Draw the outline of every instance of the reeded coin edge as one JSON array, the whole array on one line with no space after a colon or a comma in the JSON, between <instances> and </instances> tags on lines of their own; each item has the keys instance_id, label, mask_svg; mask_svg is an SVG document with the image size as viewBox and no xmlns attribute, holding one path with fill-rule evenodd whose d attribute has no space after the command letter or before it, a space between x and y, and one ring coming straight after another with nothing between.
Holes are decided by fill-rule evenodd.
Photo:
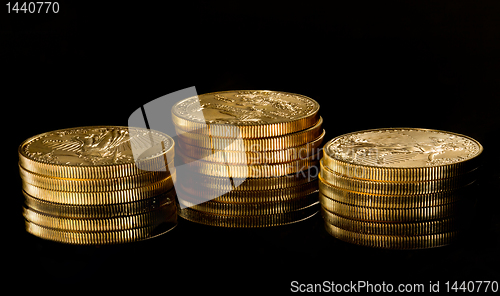
<instances>
[{"instance_id":1,"label":"reeded coin edge","mask_svg":"<svg viewBox=\"0 0 500 296\"><path fill-rule=\"evenodd\" d=\"M213 176L222 177L247 178L246 177L252 178L273 177L283 176L305 170L312 166L317 166L318 161L321 157L320 153L307 158L284 163L269 165L265 164L259 165L235 165L215 163L194 159L184 155L180 151L178 154L189 168L193 170L197 173Z\"/></svg>"},{"instance_id":2,"label":"reeded coin edge","mask_svg":"<svg viewBox=\"0 0 500 296\"><path fill-rule=\"evenodd\" d=\"M382 235L396 235L401 236L420 235L435 234L453 231L457 231L459 227L459 221L456 217L428 221L416 222L393 223L389 222L372 222L349 219L335 214L321 207L321 214L325 222L346 230L358 233Z\"/></svg>"},{"instance_id":3,"label":"reeded coin edge","mask_svg":"<svg viewBox=\"0 0 500 296\"><path fill-rule=\"evenodd\" d=\"M166 221L166 217L171 216L168 212L175 212L175 206L164 206L151 211L139 214L108 218L66 218L49 215L50 214L41 213L33 209L27 207L23 207L23 215L26 220L43 227L60 230L69 231L97 232L116 231L145 227L154 225L156 226Z\"/></svg>"},{"instance_id":4,"label":"reeded coin edge","mask_svg":"<svg viewBox=\"0 0 500 296\"><path fill-rule=\"evenodd\" d=\"M438 247L446 245L456 241L459 232L454 231L452 232L426 235L412 236L395 236L385 235L365 234L348 231L325 222L324 224L327 232L334 237L343 241L350 243L368 247L391 249L418 249Z\"/></svg>"},{"instance_id":5,"label":"reeded coin edge","mask_svg":"<svg viewBox=\"0 0 500 296\"><path fill-rule=\"evenodd\" d=\"M368 208L341 203L327 197L320 192L319 197L320 204L327 210L333 213L346 218L366 221L379 222L414 222L447 218L452 216L458 213L459 206L458 203L452 203L436 206L416 208Z\"/></svg>"},{"instance_id":6,"label":"reeded coin edge","mask_svg":"<svg viewBox=\"0 0 500 296\"><path fill-rule=\"evenodd\" d=\"M232 185L226 177L221 177L205 175L189 171L182 171L190 173L185 176L179 176L178 181L181 184L193 182L196 181L199 186L211 190L221 190L226 192L231 191L246 191L282 189L296 186L315 181L317 181L318 171L320 170L315 166L305 170L282 176L261 178L232 178L233 182ZM314 169L313 175L309 170ZM233 184L240 184L234 188Z\"/></svg>"},{"instance_id":7,"label":"reeded coin edge","mask_svg":"<svg viewBox=\"0 0 500 296\"><path fill-rule=\"evenodd\" d=\"M96 232L85 232L63 231L41 226L26 220L25 221L25 228L27 232L40 238L57 242L62 243L81 245L101 245L126 243L153 238L166 233L173 229L177 224L177 217L175 212L169 219L173 218L169 227L164 229L164 225L156 226L151 226L139 228L118 231ZM159 233L158 229L162 229Z\"/></svg>"},{"instance_id":8,"label":"reeded coin edge","mask_svg":"<svg viewBox=\"0 0 500 296\"><path fill-rule=\"evenodd\" d=\"M318 184L316 181L312 181L292 187L269 190L253 190L245 191L241 190L221 191L211 190L207 188L198 191L197 188L188 188L181 184L180 184L182 191L177 192L192 200L202 201L212 200L216 202L233 203L244 203L284 201L290 200L296 198L313 193L318 191ZM211 197L216 196L215 199Z\"/></svg>"},{"instance_id":9,"label":"reeded coin edge","mask_svg":"<svg viewBox=\"0 0 500 296\"><path fill-rule=\"evenodd\" d=\"M169 165L171 169L167 172L151 172L135 175L116 178L100 179L76 179L55 177L47 176L32 172L19 165L19 169L20 175L23 181L34 186L46 189L58 191L81 192L92 192L115 191L131 189L145 186L149 184L158 182L166 178L171 174L175 174L175 168L172 161Z\"/></svg>"},{"instance_id":10,"label":"reeded coin edge","mask_svg":"<svg viewBox=\"0 0 500 296\"><path fill-rule=\"evenodd\" d=\"M391 195L371 194L343 189L332 185L328 183L318 174L319 184L319 191L324 195L329 198L337 201L343 203L359 206L377 208L408 208L436 206L457 201L467 195L466 188L456 189L436 193L409 195Z\"/></svg>"},{"instance_id":11,"label":"reeded coin edge","mask_svg":"<svg viewBox=\"0 0 500 296\"><path fill-rule=\"evenodd\" d=\"M322 179L333 186L347 190L372 194L389 195L413 195L435 193L463 187L474 181L475 175L460 175L452 178L440 179L417 182L384 182L360 180L339 175L324 166L323 162L320 161L321 174Z\"/></svg>"},{"instance_id":12,"label":"reeded coin edge","mask_svg":"<svg viewBox=\"0 0 500 296\"><path fill-rule=\"evenodd\" d=\"M195 146L179 141L180 146L185 155L194 159L203 159L212 162L222 162L230 164L248 165L257 164L275 164L293 161L308 157L314 154L314 151L319 149L322 143L325 133L324 129L323 132L319 137L312 141L301 145L278 150L254 151L239 151L214 149Z\"/></svg>"},{"instance_id":13,"label":"reeded coin edge","mask_svg":"<svg viewBox=\"0 0 500 296\"><path fill-rule=\"evenodd\" d=\"M23 182L23 190L33 197L49 202L62 204L85 205L99 205L121 203L133 202L150 198L159 195L172 189L176 179L176 174L169 176L161 181L137 188L117 191L99 192L71 192L50 190L34 186L30 184Z\"/></svg>"},{"instance_id":14,"label":"reeded coin edge","mask_svg":"<svg viewBox=\"0 0 500 296\"><path fill-rule=\"evenodd\" d=\"M170 191L148 199L134 202L103 205L73 205L52 203L38 199L30 195L23 190L23 194L25 198L24 202L25 206L41 213L64 218L109 218L139 214L153 210L163 206L168 206L174 203L176 194L174 189L171 189Z\"/></svg>"},{"instance_id":15,"label":"reeded coin edge","mask_svg":"<svg viewBox=\"0 0 500 296\"><path fill-rule=\"evenodd\" d=\"M253 228L277 226L289 224L302 221L310 218L318 213L318 208L317 203L301 210L288 212L283 214L260 215L256 216L232 216L216 215L186 208L182 209L178 208L179 217L197 223L213 226L235 228Z\"/></svg>"},{"instance_id":16,"label":"reeded coin edge","mask_svg":"<svg viewBox=\"0 0 500 296\"><path fill-rule=\"evenodd\" d=\"M418 182L450 178L469 173L474 170L478 169L479 165L479 158L470 159L470 160L454 164L421 168L396 168L374 167L362 166L340 161L329 157L324 153L323 160L325 167L338 174L346 177L370 181L397 182Z\"/></svg>"},{"instance_id":17,"label":"reeded coin edge","mask_svg":"<svg viewBox=\"0 0 500 296\"><path fill-rule=\"evenodd\" d=\"M200 147L208 149L215 149L229 151L250 151L257 152L281 150L306 144L313 141L319 137L325 132L322 128L322 118L320 117L318 121L314 125L303 130L287 134L276 136L259 137L249 138L227 137L215 137L211 135L199 135L183 131L177 127L176 128L180 141L188 145Z\"/></svg>"},{"instance_id":18,"label":"reeded coin edge","mask_svg":"<svg viewBox=\"0 0 500 296\"><path fill-rule=\"evenodd\" d=\"M213 200L198 204L195 204L188 200L180 198L178 199L181 204L194 210L217 215L232 216L248 216L261 215L280 214L307 208L308 207L314 204L318 204L319 202L316 194L312 193L310 194L283 201L254 202L242 203L227 203Z\"/></svg>"}]
</instances>

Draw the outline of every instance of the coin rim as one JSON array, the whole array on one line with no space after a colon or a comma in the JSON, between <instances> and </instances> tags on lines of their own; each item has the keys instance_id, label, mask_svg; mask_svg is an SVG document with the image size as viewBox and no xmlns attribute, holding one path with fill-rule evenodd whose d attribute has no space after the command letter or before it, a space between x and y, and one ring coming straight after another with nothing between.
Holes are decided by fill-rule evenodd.
<instances>
[{"instance_id":1,"label":"coin rim","mask_svg":"<svg viewBox=\"0 0 500 296\"><path fill-rule=\"evenodd\" d=\"M459 232L457 231L436 234L413 236L378 235L372 234L363 234L354 232L340 228L326 222L325 221L324 226L327 233L340 240L349 243L367 247L389 249L419 249L439 247L447 245L457 240Z\"/></svg>"},{"instance_id":2,"label":"coin rim","mask_svg":"<svg viewBox=\"0 0 500 296\"><path fill-rule=\"evenodd\" d=\"M59 129L35 135L23 141L18 147L19 163L25 168L33 172L57 177L70 178L79 178L83 177L88 178L104 178L130 176L130 175L143 173L146 171L136 167L136 161L131 163L127 163L100 165L70 165L50 163L33 159L24 153L23 147L34 140L52 133L70 130L81 129L98 129L103 128L134 129L152 131L165 137L171 141L172 145L161 154L138 160L139 163L154 167L159 160L163 161L164 166L165 160L173 160L175 152L175 142L172 137L164 133L154 130L136 127L105 125L99 125L97 126L87 126Z\"/></svg>"},{"instance_id":3,"label":"coin rim","mask_svg":"<svg viewBox=\"0 0 500 296\"><path fill-rule=\"evenodd\" d=\"M238 128L233 131L231 136L236 136L244 138L257 138L262 137L277 136L295 132L306 128L318 120L320 106L318 102L311 98L304 95L282 91L262 90L225 90L227 91L212 92L186 98L176 103L171 109L172 119L174 124L182 126L190 126L189 130L204 128L208 126L212 135L227 135L228 131L227 127L230 124L216 124L196 121L181 117L181 114L176 114L177 106L185 101L198 97L206 95L210 95L221 94L231 92L272 92L301 97L311 101L315 106L311 113L294 119L271 123L256 125L230 125Z\"/></svg>"},{"instance_id":4,"label":"coin rim","mask_svg":"<svg viewBox=\"0 0 500 296\"><path fill-rule=\"evenodd\" d=\"M470 190L472 183L461 188L433 193L409 195L391 195L373 194L348 190L340 188L326 182L320 174L318 175L319 185L319 191L327 197L336 201L357 206L377 208L406 208L421 207L436 206L457 201L471 192L465 190Z\"/></svg>"},{"instance_id":5,"label":"coin rim","mask_svg":"<svg viewBox=\"0 0 500 296\"><path fill-rule=\"evenodd\" d=\"M412 195L429 194L447 191L448 190L461 188L475 181L475 174L468 175L464 174L449 178L428 180L429 181L419 181L415 182L411 181L395 182L363 180L344 176L339 174L324 166L323 161L324 157L320 162L320 175L327 183L339 188L346 190L370 194L389 195Z\"/></svg>"},{"instance_id":6,"label":"coin rim","mask_svg":"<svg viewBox=\"0 0 500 296\"><path fill-rule=\"evenodd\" d=\"M419 235L436 234L445 232L454 231L459 229L459 220L455 217L451 217L431 220L427 221L409 222L398 222L394 223L390 222L376 222L351 219L333 213L321 206L320 211L322 217L325 222L342 229L358 233L381 235L393 235L402 236Z\"/></svg>"},{"instance_id":7,"label":"coin rim","mask_svg":"<svg viewBox=\"0 0 500 296\"><path fill-rule=\"evenodd\" d=\"M140 187L116 191L102 192L80 192L58 191L41 188L22 181L22 186L23 190L33 197L49 202L60 204L87 205L98 205L133 202L151 198L166 192L173 188L176 181L176 174L173 174L155 183L153 183Z\"/></svg>"},{"instance_id":8,"label":"coin rim","mask_svg":"<svg viewBox=\"0 0 500 296\"><path fill-rule=\"evenodd\" d=\"M96 192L117 191L131 189L146 186L149 184L158 182L168 177L176 172L173 159L168 165L169 169L168 171L153 172L147 172L140 174L114 178L102 178L82 179L57 177L44 175L30 171L18 164L19 171L22 181L34 186L50 190L73 192Z\"/></svg>"},{"instance_id":9,"label":"coin rim","mask_svg":"<svg viewBox=\"0 0 500 296\"><path fill-rule=\"evenodd\" d=\"M258 178L277 177L291 174L303 171L313 166L317 166L320 158L321 158L320 152L309 157L284 163L273 164L243 165L226 164L222 163L216 163L190 158L179 151L178 154L187 166L196 173L219 177L250 178Z\"/></svg>"},{"instance_id":10,"label":"coin rim","mask_svg":"<svg viewBox=\"0 0 500 296\"><path fill-rule=\"evenodd\" d=\"M163 206L168 206L175 202L176 193L174 188L165 193L155 196L151 198L133 202L98 205L84 205L62 204L49 202L32 196L23 190L22 191L25 198L24 205L38 212L64 218L81 218L85 219L90 218L109 218L122 216L139 214L150 211Z\"/></svg>"},{"instance_id":11,"label":"coin rim","mask_svg":"<svg viewBox=\"0 0 500 296\"><path fill-rule=\"evenodd\" d=\"M31 208L24 206L23 209L23 217L27 220L37 225L49 228L66 231L91 232L103 232L124 230L144 227L156 225L156 226L166 221L166 217L172 216L170 212L176 213L174 202L173 204L160 207L153 210L137 214L113 217L105 218L67 218L39 212Z\"/></svg>"},{"instance_id":12,"label":"coin rim","mask_svg":"<svg viewBox=\"0 0 500 296\"><path fill-rule=\"evenodd\" d=\"M302 130L286 134L274 136L266 136L251 138L241 138L244 149L234 150L225 149L231 146L235 140L239 140L240 138L221 137L217 137L209 135L198 135L187 132L181 129L181 133L177 132L177 125L176 127L176 131L180 141L188 145L209 149L214 149L232 151L249 151L253 152L274 151L286 149L291 147L295 147L309 143L315 140L322 135L325 131L323 128L323 120L321 116L313 125L312 125ZM248 149L247 148L259 147L257 150Z\"/></svg>"},{"instance_id":13,"label":"coin rim","mask_svg":"<svg viewBox=\"0 0 500 296\"><path fill-rule=\"evenodd\" d=\"M214 200L210 200L199 204L195 204L185 199L179 198L179 202L185 206L198 211L216 215L231 216L254 216L286 213L288 212L300 210L319 203L317 196L317 189L316 191L289 199L285 200L255 202L237 203L223 202Z\"/></svg>"},{"instance_id":14,"label":"coin rim","mask_svg":"<svg viewBox=\"0 0 500 296\"><path fill-rule=\"evenodd\" d=\"M175 217L175 218L170 227L159 233L155 233L156 229L162 225L158 226L157 225L125 230L100 232L93 232L67 231L41 226L24 219L25 223L25 230L31 234L42 239L63 243L77 245L101 245L127 243L154 238L170 231L177 226L177 215L175 211L168 219Z\"/></svg>"},{"instance_id":15,"label":"coin rim","mask_svg":"<svg viewBox=\"0 0 500 296\"><path fill-rule=\"evenodd\" d=\"M459 202L449 203L437 206L406 208L371 208L341 203L326 196L320 192L319 195L319 200L322 207L331 212L340 216L350 219L372 222L392 222L396 223L407 222L418 222L423 221L448 218L458 214L462 205Z\"/></svg>"},{"instance_id":16,"label":"coin rim","mask_svg":"<svg viewBox=\"0 0 500 296\"><path fill-rule=\"evenodd\" d=\"M231 203L235 204L248 203L274 202L287 201L293 200L293 199L318 192L318 184L316 180L314 180L303 184L299 184L295 186L275 189L255 190L233 190L224 193L210 200L223 203ZM184 195L193 200L201 200L208 201L203 199L203 192L195 191L190 192L181 184L178 192L178 197ZM217 194L218 190L213 190L209 193Z\"/></svg>"},{"instance_id":17,"label":"coin rim","mask_svg":"<svg viewBox=\"0 0 500 296\"><path fill-rule=\"evenodd\" d=\"M322 134L318 137L310 142L299 145L277 150L253 151L248 150L244 151L223 150L191 145L183 141L178 141L182 151L186 151L185 155L195 159L208 159L205 161L216 162L224 162L230 164L244 165L267 164L275 164L293 161L298 159L305 158L313 154L315 150L319 150L324 139L325 131L323 130ZM219 159L213 155L218 152L223 153L224 159ZM295 151L305 151L308 156L301 155ZM261 161L263 160L270 160L268 161ZM252 160L257 159L257 161Z\"/></svg>"},{"instance_id":18,"label":"coin rim","mask_svg":"<svg viewBox=\"0 0 500 296\"><path fill-rule=\"evenodd\" d=\"M434 129L403 127L398 127L396 128L384 128L370 129L352 132L340 135L328 141L323 147L325 157L327 162L334 161L340 163L337 165L346 165L351 166L355 169L362 168L368 168L374 170L381 171L379 175L394 175L401 174L400 171L413 170L411 174L424 177L428 175L434 176L439 175L445 175L446 171L453 171L457 169L454 166L468 162L478 158L482 153L484 149L482 145L476 140L471 137L462 134L440 130ZM459 162L449 164L414 167L383 167L361 164L356 164L334 158L332 155L328 154L328 146L340 138L352 135L369 132L380 131L384 130L404 130L425 131L443 133L463 137L468 139L475 143L479 146L479 153L473 157ZM384 170L389 171L398 171L396 172L383 172ZM344 171L348 171L346 168Z\"/></svg>"},{"instance_id":19,"label":"coin rim","mask_svg":"<svg viewBox=\"0 0 500 296\"><path fill-rule=\"evenodd\" d=\"M233 184L240 184L235 187L228 183L228 177L220 177L201 174L190 170L188 176L183 176L179 175L178 180L181 184L186 181L187 182L200 181L198 185L207 188L210 190L239 191L271 190L286 188L305 184L313 181L317 181L317 178L319 170L316 165L307 169L283 176L259 178L240 178L232 177ZM316 173L317 174L311 175L310 170L315 167ZM195 175L198 179L190 178ZM181 174L188 172L189 171L182 171Z\"/></svg>"},{"instance_id":20,"label":"coin rim","mask_svg":"<svg viewBox=\"0 0 500 296\"><path fill-rule=\"evenodd\" d=\"M230 216L211 214L187 208L181 209L178 205L178 216L184 219L195 223L219 227L234 228L258 228L278 226L290 224L306 220L318 214L319 210L318 204L314 204L299 210L278 214L263 215L247 216Z\"/></svg>"}]
</instances>

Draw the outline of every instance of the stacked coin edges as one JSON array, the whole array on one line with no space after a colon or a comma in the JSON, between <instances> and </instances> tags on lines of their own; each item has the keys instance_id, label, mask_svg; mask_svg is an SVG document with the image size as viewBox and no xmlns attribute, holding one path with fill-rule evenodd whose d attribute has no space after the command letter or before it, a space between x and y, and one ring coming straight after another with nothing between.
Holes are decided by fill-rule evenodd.
<instances>
[{"instance_id":1,"label":"stacked coin edges","mask_svg":"<svg viewBox=\"0 0 500 296\"><path fill-rule=\"evenodd\" d=\"M19 170L22 181L24 200L23 213L27 231L39 237L64 243L94 245L122 243L150 238L170 230L177 224L174 183L176 176L173 159L173 146L163 154L147 159L138 166L134 163L108 164L110 165L80 166L45 163L31 158L22 150L33 139L44 135L42 134L24 141L19 148ZM128 130L126 127L101 126L88 128ZM154 171L146 171L145 168L160 168L163 162L163 169ZM165 162L167 158L172 160L165 168Z\"/></svg>"},{"instance_id":2,"label":"stacked coin edges","mask_svg":"<svg viewBox=\"0 0 500 296\"><path fill-rule=\"evenodd\" d=\"M443 246L455 241L463 228L467 223L468 212L473 208L475 200L472 196L471 188L477 176L478 156L466 161L438 166L409 168L377 167L351 163L337 159L325 152L320 164L319 184L321 211L327 232L335 237L347 242L372 247L394 249L417 249ZM329 144L333 140L323 146L326 151Z\"/></svg>"},{"instance_id":3,"label":"stacked coin edges","mask_svg":"<svg viewBox=\"0 0 500 296\"><path fill-rule=\"evenodd\" d=\"M301 221L310 217L318 212L318 190L317 175L321 153L321 146L325 133L322 127L323 120L316 111L308 116L300 119L269 124L254 124L250 121L235 125L227 124L201 123L177 116L173 108L174 123L179 137L179 148L177 154L189 169L187 174L179 178L178 194L179 216L194 222L221 227L246 228L277 226Z\"/></svg>"}]
</instances>

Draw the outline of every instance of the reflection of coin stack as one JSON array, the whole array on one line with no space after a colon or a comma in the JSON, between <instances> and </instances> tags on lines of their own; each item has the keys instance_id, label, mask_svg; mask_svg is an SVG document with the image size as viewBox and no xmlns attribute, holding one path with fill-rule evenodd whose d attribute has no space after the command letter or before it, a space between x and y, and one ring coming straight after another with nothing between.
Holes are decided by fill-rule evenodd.
<instances>
[{"instance_id":1,"label":"reflection of coin stack","mask_svg":"<svg viewBox=\"0 0 500 296\"><path fill-rule=\"evenodd\" d=\"M472 200L468 193L478 165L476 157L482 152L482 146L476 141L468 137L452 133L434 130L403 128L399 129L381 129L356 132L334 138L324 146L324 156L321 161L320 184L320 201L326 230L335 237L347 242L374 247L397 249L427 248L441 246L453 242L464 225L462 211L469 210Z\"/></svg>"},{"instance_id":2,"label":"reflection of coin stack","mask_svg":"<svg viewBox=\"0 0 500 296\"><path fill-rule=\"evenodd\" d=\"M38 135L24 141L19 148L19 168L23 183L23 192L25 199L23 212L27 231L41 238L72 244L89 244L96 245L129 242L152 237L172 229L177 223L173 183L176 176L173 170L173 140L167 135L157 132L143 129L111 126L95 126L59 130ZM132 148L143 153L134 159Z\"/></svg>"},{"instance_id":3,"label":"reflection of coin stack","mask_svg":"<svg viewBox=\"0 0 500 296\"><path fill-rule=\"evenodd\" d=\"M318 212L318 190L317 175L321 152L320 148L324 135L322 120L318 115L319 105L313 100L304 96L282 92L264 91L228 91L202 95L184 100L176 104L172 110L174 121L179 138L180 148L177 153L183 160L186 168L177 170L179 175L178 198L180 206L179 215L185 219L204 224L226 227L262 227L288 224L309 218Z\"/></svg>"}]
</instances>

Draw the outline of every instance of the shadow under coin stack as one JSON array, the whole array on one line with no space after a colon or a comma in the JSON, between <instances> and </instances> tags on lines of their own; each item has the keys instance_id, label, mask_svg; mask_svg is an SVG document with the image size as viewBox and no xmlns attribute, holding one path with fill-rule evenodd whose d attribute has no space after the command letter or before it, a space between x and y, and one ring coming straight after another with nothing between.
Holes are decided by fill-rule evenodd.
<instances>
[{"instance_id":1,"label":"shadow under coin stack","mask_svg":"<svg viewBox=\"0 0 500 296\"><path fill-rule=\"evenodd\" d=\"M466 224L462 219L471 213L474 199L470 184L474 183L478 161L478 157L483 149L480 143L469 137L453 133L427 129L401 128L389 128L355 132L337 137L325 144L320 173L320 196L321 210L326 230L335 237L347 242L366 246L393 249L412 249L438 247L452 243Z\"/></svg>"},{"instance_id":2,"label":"shadow under coin stack","mask_svg":"<svg viewBox=\"0 0 500 296\"><path fill-rule=\"evenodd\" d=\"M41 238L71 244L99 245L130 242L150 238L168 231L177 225L174 183L176 177L173 165L174 153L174 142L169 136L152 130L114 126L92 126L58 130L38 135L24 141L19 148L19 166L25 200L23 212L27 232Z\"/></svg>"},{"instance_id":3,"label":"shadow under coin stack","mask_svg":"<svg viewBox=\"0 0 500 296\"><path fill-rule=\"evenodd\" d=\"M315 101L305 96L283 92L267 91L226 91L206 94L186 99L174 105L172 112L180 147L177 153L186 165L178 166L179 184L176 188L179 205L179 216L190 221L214 226L244 228L264 227L282 225L300 221L313 216L318 212L318 185L317 178L323 137L322 120L318 114L319 106Z\"/></svg>"}]
</instances>

